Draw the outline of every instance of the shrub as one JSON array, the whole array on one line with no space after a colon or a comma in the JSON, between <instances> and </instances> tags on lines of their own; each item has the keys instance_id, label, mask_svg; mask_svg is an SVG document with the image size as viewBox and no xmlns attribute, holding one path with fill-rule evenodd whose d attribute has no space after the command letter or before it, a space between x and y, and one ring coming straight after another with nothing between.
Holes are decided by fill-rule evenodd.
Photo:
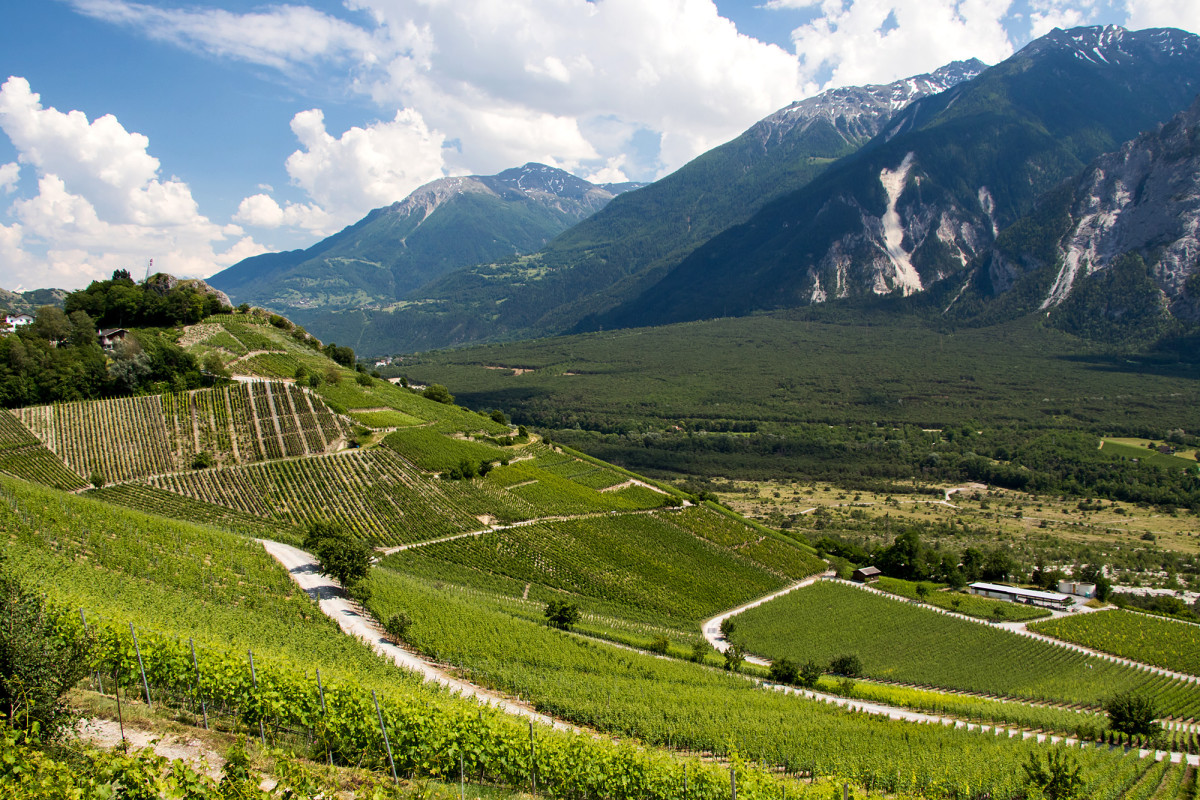
<instances>
[{"instance_id":1,"label":"shrub","mask_svg":"<svg viewBox=\"0 0 1200 800\"><path fill-rule=\"evenodd\" d=\"M809 688L814 688L824 671L822 665L810 659L803 664L800 668L798 678L800 685Z\"/></svg>"},{"instance_id":2,"label":"shrub","mask_svg":"<svg viewBox=\"0 0 1200 800\"><path fill-rule=\"evenodd\" d=\"M444 385L438 384L431 384L421 393L425 398L441 403L450 405L454 404L454 397Z\"/></svg>"},{"instance_id":3,"label":"shrub","mask_svg":"<svg viewBox=\"0 0 1200 800\"><path fill-rule=\"evenodd\" d=\"M356 383L361 386L372 386L373 381L370 375L364 372L358 372L356 375Z\"/></svg>"},{"instance_id":4,"label":"shrub","mask_svg":"<svg viewBox=\"0 0 1200 800\"><path fill-rule=\"evenodd\" d=\"M503 411L496 409L491 412L490 417L493 421L503 425L508 425L508 420Z\"/></svg>"},{"instance_id":5,"label":"shrub","mask_svg":"<svg viewBox=\"0 0 1200 800\"><path fill-rule=\"evenodd\" d=\"M665 636L657 636L647 646L647 650L653 653L664 655L668 652L669 644L669 639Z\"/></svg>"},{"instance_id":6,"label":"shrub","mask_svg":"<svg viewBox=\"0 0 1200 800\"><path fill-rule=\"evenodd\" d=\"M564 629L569 629L579 620L579 610L576 604L558 600L550 600L544 611L544 616L551 624Z\"/></svg>"},{"instance_id":7,"label":"shrub","mask_svg":"<svg viewBox=\"0 0 1200 800\"><path fill-rule=\"evenodd\" d=\"M693 645L691 653L691 660L695 662L700 663L704 661L708 654L712 652L712 646L706 641L698 641Z\"/></svg>"},{"instance_id":8,"label":"shrub","mask_svg":"<svg viewBox=\"0 0 1200 800\"><path fill-rule=\"evenodd\" d=\"M384 630L398 646L404 640L413 623L413 621L406 612L400 612L391 615L384 623Z\"/></svg>"},{"instance_id":9,"label":"shrub","mask_svg":"<svg viewBox=\"0 0 1200 800\"><path fill-rule=\"evenodd\" d=\"M787 658L780 658L773 662L770 667L768 675L769 679L774 682L789 685L794 685L799 682L800 672L798 667L794 662Z\"/></svg>"},{"instance_id":10,"label":"shrub","mask_svg":"<svg viewBox=\"0 0 1200 800\"><path fill-rule=\"evenodd\" d=\"M0 554L0 655L0 717L15 729L45 740L55 739L71 726L74 716L63 699L67 692L89 672L94 637L65 627L60 631L56 616L47 608L41 596L5 570L4 555Z\"/></svg>"},{"instance_id":11,"label":"shrub","mask_svg":"<svg viewBox=\"0 0 1200 800\"><path fill-rule=\"evenodd\" d=\"M739 672L745 660L746 654L742 647L737 644L731 644L724 653L725 665L725 670L733 672Z\"/></svg>"},{"instance_id":12,"label":"shrub","mask_svg":"<svg viewBox=\"0 0 1200 800\"><path fill-rule=\"evenodd\" d=\"M89 476L89 481L94 487L99 488L103 487L106 483L106 477L103 472L98 469L94 469Z\"/></svg>"},{"instance_id":13,"label":"shrub","mask_svg":"<svg viewBox=\"0 0 1200 800\"><path fill-rule=\"evenodd\" d=\"M723 620L720 626L720 632L727 640L736 631L737 627L736 623L732 617L728 617Z\"/></svg>"},{"instance_id":14,"label":"shrub","mask_svg":"<svg viewBox=\"0 0 1200 800\"><path fill-rule=\"evenodd\" d=\"M1029 761L1022 766L1026 774L1026 784L1039 790L1042 796L1048 800L1068 800L1077 796L1084 784L1080 767L1073 756L1058 747L1047 750L1045 764L1043 764L1036 753L1031 753Z\"/></svg>"},{"instance_id":15,"label":"shrub","mask_svg":"<svg viewBox=\"0 0 1200 800\"><path fill-rule=\"evenodd\" d=\"M856 655L852 654L844 654L834 658L830 663L829 670L831 673L848 677L859 677L862 672L862 666L860 658Z\"/></svg>"},{"instance_id":16,"label":"shrub","mask_svg":"<svg viewBox=\"0 0 1200 800\"><path fill-rule=\"evenodd\" d=\"M194 457L191 463L191 468L197 470L210 468L215 464L215 460L212 454L207 451L199 451Z\"/></svg>"}]
</instances>

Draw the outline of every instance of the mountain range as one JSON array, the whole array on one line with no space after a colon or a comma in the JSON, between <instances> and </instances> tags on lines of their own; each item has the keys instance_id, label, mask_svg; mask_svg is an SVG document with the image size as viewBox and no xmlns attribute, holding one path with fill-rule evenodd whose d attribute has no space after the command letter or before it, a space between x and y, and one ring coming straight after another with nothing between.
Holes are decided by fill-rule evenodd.
<instances>
[{"instance_id":1,"label":"mountain range","mask_svg":"<svg viewBox=\"0 0 1200 800\"><path fill-rule=\"evenodd\" d=\"M641 185L634 183L596 185L556 168L532 163L491 176L447 177L420 187L405 199L372 211L357 223L307 249L249 257L212 277L208 282L244 302L289 312L300 318L313 309L332 310L385 307L402 299L407 293L453 269L482 262L499 261L536 250L565 229L605 206L615 195Z\"/></svg>"},{"instance_id":2,"label":"mountain range","mask_svg":"<svg viewBox=\"0 0 1200 800\"><path fill-rule=\"evenodd\" d=\"M1053 31L991 69L977 61L955 62L935 72L882 86L839 88L780 109L742 134L651 185L623 194L528 255L482 258L483 248L434 259L434 268L414 267L409 241L386 238L376 220L392 209L419 206L422 191L302 253L261 256L234 266L211 281L240 301L246 286L258 287L254 298L290 299L292 312L322 338L353 342L363 352L399 352L479 341L668 323L877 296L916 296L912 304L965 323L1037 311L1050 312L1057 322L1101 338L1128 338L1100 318L1129 329L1131 319L1194 322L1196 307L1187 283L1195 268L1195 222L1186 199L1195 188L1183 142L1195 126L1186 115L1160 127L1192 102L1200 88L1200 37L1171 28L1131 32L1112 26ZM387 285L400 303L355 304L350 291L335 299L311 287L322 273L328 285L364 274L348 254L368 246L381 263L388 249L405 253L412 281ZM1118 304L1094 314L1101 279L1114 291L1141 285L1143 310L1133 315ZM1141 260L1141 274L1115 282L1110 265L1128 269L1126 252ZM264 270L287 256L289 267ZM1086 286L1091 300L1071 299ZM1114 227L1108 221L1114 214L1128 221Z\"/></svg>"}]
</instances>

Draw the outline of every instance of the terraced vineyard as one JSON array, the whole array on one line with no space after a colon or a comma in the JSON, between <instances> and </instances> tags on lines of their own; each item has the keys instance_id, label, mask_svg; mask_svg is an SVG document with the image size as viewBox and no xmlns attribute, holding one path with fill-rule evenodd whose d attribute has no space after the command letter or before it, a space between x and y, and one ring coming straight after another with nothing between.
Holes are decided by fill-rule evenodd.
<instances>
[{"instance_id":1,"label":"terraced vineyard","mask_svg":"<svg viewBox=\"0 0 1200 800\"><path fill-rule=\"evenodd\" d=\"M84 488L86 484L79 476L67 469L61 460L46 448L18 420L12 413L6 410L0 410L0 470L32 482L68 491Z\"/></svg>"},{"instance_id":2,"label":"terraced vineyard","mask_svg":"<svg viewBox=\"0 0 1200 800\"><path fill-rule=\"evenodd\" d=\"M694 535L689 529L701 517L711 517L730 526L737 525L701 508L683 511L620 515L542 523L499 530L394 554L383 563L399 572L413 567L429 575L428 560L439 561L486 575L490 573L631 607L693 620L768 593L825 565L816 560L795 559L796 572L782 574L773 567ZM454 579L462 581L465 573L453 568Z\"/></svg>"},{"instance_id":3,"label":"terraced vineyard","mask_svg":"<svg viewBox=\"0 0 1200 800\"><path fill-rule=\"evenodd\" d=\"M87 477L97 471L109 482L121 482L190 468L195 455L208 451L219 463L246 463L272 458L321 453L338 446L347 434L347 424L330 410L324 402L292 384L251 383L166 395L93 401L17 409L17 418L79 476Z\"/></svg>"},{"instance_id":4,"label":"terraced vineyard","mask_svg":"<svg viewBox=\"0 0 1200 800\"><path fill-rule=\"evenodd\" d=\"M1200 675L1200 625L1160 618L1118 609L1060 618L1030 625L1031 629L1047 635L1133 660L1192 675Z\"/></svg>"},{"instance_id":5,"label":"terraced vineyard","mask_svg":"<svg viewBox=\"0 0 1200 800\"><path fill-rule=\"evenodd\" d=\"M298 544L303 539L303 531L276 520L263 519L237 510L209 503L144 484L135 482L121 484L85 492L86 496L112 504L156 515L218 527L256 537L273 539Z\"/></svg>"},{"instance_id":6,"label":"terraced vineyard","mask_svg":"<svg viewBox=\"0 0 1200 800\"><path fill-rule=\"evenodd\" d=\"M542 516L583 514L601 511L623 511L654 508L663 504L666 496L656 493L631 493L626 490L600 492L540 469L534 463L522 461L492 470L486 478L496 485L504 487L513 496L539 509Z\"/></svg>"},{"instance_id":7,"label":"terraced vineyard","mask_svg":"<svg viewBox=\"0 0 1200 800\"><path fill-rule=\"evenodd\" d=\"M299 460L287 460L153 477L151 484L157 488L257 517L301 528L315 521L331 521L376 544L387 545L420 541L483 527L480 521L443 490L442 482L426 477L387 449L374 449Z\"/></svg>"},{"instance_id":8,"label":"terraced vineyard","mask_svg":"<svg viewBox=\"0 0 1200 800\"><path fill-rule=\"evenodd\" d=\"M967 621L840 584L823 581L737 615L737 636L754 652L773 659L787 656L802 663L810 658L822 663L847 653L859 655L866 676L909 683L1036 700L1048 700L1098 707L1114 694L1134 688L1153 695L1163 715L1181 718L1200 717L1200 693L1196 685L1126 666L974 622Z\"/></svg>"}]
</instances>

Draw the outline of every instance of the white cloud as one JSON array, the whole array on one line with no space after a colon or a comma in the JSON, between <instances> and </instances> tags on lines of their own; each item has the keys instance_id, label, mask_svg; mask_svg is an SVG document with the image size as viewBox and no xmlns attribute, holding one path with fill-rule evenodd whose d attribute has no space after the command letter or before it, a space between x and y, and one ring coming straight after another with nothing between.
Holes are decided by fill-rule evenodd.
<instances>
[{"instance_id":1,"label":"white cloud","mask_svg":"<svg viewBox=\"0 0 1200 800\"><path fill-rule=\"evenodd\" d=\"M366 64L373 62L381 43L365 30L306 6L281 5L246 14L237 14L220 9L167 9L121 0L69 0L75 9L91 17L137 29L149 37L218 56L229 57L284 70L318 60L337 61L351 60Z\"/></svg>"},{"instance_id":2,"label":"white cloud","mask_svg":"<svg viewBox=\"0 0 1200 800\"><path fill-rule=\"evenodd\" d=\"M1194 32L1200 32L1200 5L1194 0L1127 0L1128 28L1139 29L1151 27L1177 27Z\"/></svg>"},{"instance_id":3,"label":"white cloud","mask_svg":"<svg viewBox=\"0 0 1200 800\"><path fill-rule=\"evenodd\" d=\"M38 175L37 194L15 200L10 211L19 224L4 226L0 283L75 288L116 268L136 269L153 257L157 269L183 276L207 275L233 262L225 259L257 246L242 240L224 253L218 252L228 238L245 236L237 225L220 227L201 215L187 185L177 179L159 180L159 161L149 153L147 137L127 130L110 114L90 122L82 112L44 108L25 78L11 77L0 88L0 125L17 150L19 163L33 166Z\"/></svg>"},{"instance_id":4,"label":"white cloud","mask_svg":"<svg viewBox=\"0 0 1200 800\"><path fill-rule=\"evenodd\" d=\"M650 132L662 145L655 161L628 162L643 173L669 171L800 96L795 57L782 49L740 34L733 23L719 15L713 0L602 0L457 0L452 3L423 0L344 0L350 16L366 20L361 26L304 6L280 5L245 14L209 9L166 9L127 0L70 0L82 13L140 30L144 35L219 56L278 68L286 74L321 63L349 65L353 89L371 96L382 108L415 110L431 131L439 131L458 145L447 171L491 173L532 159L584 172L606 167L616 156L629 155L631 138L602 142L589 138L596 119L618 118L630 132Z\"/></svg>"},{"instance_id":5,"label":"white cloud","mask_svg":"<svg viewBox=\"0 0 1200 800\"><path fill-rule=\"evenodd\" d=\"M15 162L0 165L0 190L7 194L11 194L16 190L19 177L19 164Z\"/></svg>"},{"instance_id":6,"label":"white cloud","mask_svg":"<svg viewBox=\"0 0 1200 800\"><path fill-rule=\"evenodd\" d=\"M287 158L286 167L293 182L300 187L338 224L352 222L373 208L401 200L417 187L443 175L443 136L427 127L420 114L411 109L398 111L392 121L375 123L364 127L351 127L336 138L326 131L323 113L317 108L295 114L290 126L303 147Z\"/></svg>"},{"instance_id":7,"label":"white cloud","mask_svg":"<svg viewBox=\"0 0 1200 800\"><path fill-rule=\"evenodd\" d=\"M318 235L329 232L337 226L331 216L320 207L312 204L289 203L283 208L269 195L261 193L244 198L233 218L234 222L252 226L271 229L282 227L302 229Z\"/></svg>"},{"instance_id":8,"label":"white cloud","mask_svg":"<svg viewBox=\"0 0 1200 800\"><path fill-rule=\"evenodd\" d=\"M1012 0L824 0L820 4L822 16L794 30L792 36L804 79L813 88L888 82L903 77L929 71L954 60L976 57L992 65L1011 55L1013 48L1001 21L1009 11Z\"/></svg>"}]
</instances>

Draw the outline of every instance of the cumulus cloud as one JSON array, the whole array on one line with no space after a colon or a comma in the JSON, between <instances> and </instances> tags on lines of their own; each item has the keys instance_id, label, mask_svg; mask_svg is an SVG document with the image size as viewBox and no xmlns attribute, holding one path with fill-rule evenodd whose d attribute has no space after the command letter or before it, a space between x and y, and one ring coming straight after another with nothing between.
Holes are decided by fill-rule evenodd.
<instances>
[{"instance_id":1,"label":"cumulus cloud","mask_svg":"<svg viewBox=\"0 0 1200 800\"><path fill-rule=\"evenodd\" d=\"M0 88L0 125L18 152L18 163L32 166L38 175L37 194L15 199L10 212L18 223L6 226L0 240L0 252L4 257L0 279L9 285L54 285L73 289L116 268L130 268L154 258L158 268L181 275L207 275L231 263L228 256L256 248L237 225L218 226L200 213L187 185L176 179L159 179L160 161L149 153L147 137L125 129L111 114L89 121L81 111L63 112L43 106L26 79L11 76ZM0 166L0 185L14 186L17 171ZM222 253L218 252L227 240L238 237L244 239Z\"/></svg>"},{"instance_id":2,"label":"cumulus cloud","mask_svg":"<svg viewBox=\"0 0 1200 800\"><path fill-rule=\"evenodd\" d=\"M233 218L234 222L251 226L271 229L283 227L301 229L319 235L329 232L336 227L336 223L329 213L315 204L307 203L288 203L283 208L268 194L261 193L244 198Z\"/></svg>"},{"instance_id":3,"label":"cumulus cloud","mask_svg":"<svg viewBox=\"0 0 1200 800\"><path fill-rule=\"evenodd\" d=\"M13 162L0 165L0 190L7 194L11 194L16 190L19 177L20 168L18 163Z\"/></svg>"},{"instance_id":4,"label":"cumulus cloud","mask_svg":"<svg viewBox=\"0 0 1200 800\"><path fill-rule=\"evenodd\" d=\"M345 0L346 16L359 24L300 5L279 5L244 14L212 9L164 8L123 0L69 0L82 13L136 29L147 36L211 54L277 68L289 75L295 69L326 62L350 65L352 88L373 98L382 108L415 110L431 131L439 131L458 145L448 156L447 171L489 173L527 161L540 161L583 172L608 168L629 150L633 136L656 138L661 148L651 161L626 162L644 173L669 171L714 145L735 136L758 119L800 97L795 56L780 48L740 34L733 23L720 16L713 0L678 0L648 3L643 0L459 0L449 3L420 0ZM621 119L629 134L618 142L590 139L597 119Z\"/></svg>"},{"instance_id":5,"label":"cumulus cloud","mask_svg":"<svg viewBox=\"0 0 1200 800\"><path fill-rule=\"evenodd\" d=\"M810 88L889 82L905 76L930 71L953 60L976 57L987 63L997 63L1013 53L1013 47L1000 20L1009 12L1012 0L858 0L824 0L806 5L820 8L822 15L793 31L792 37L804 80Z\"/></svg>"},{"instance_id":6,"label":"cumulus cloud","mask_svg":"<svg viewBox=\"0 0 1200 800\"><path fill-rule=\"evenodd\" d=\"M372 208L398 201L422 184L442 176L444 136L428 128L420 114L411 109L398 111L390 122L379 122L363 127L351 127L336 138L326 130L323 112L317 108L295 114L290 126L303 147L287 157L286 168L294 183L301 188L335 220L343 223L353 221Z\"/></svg>"}]
</instances>

